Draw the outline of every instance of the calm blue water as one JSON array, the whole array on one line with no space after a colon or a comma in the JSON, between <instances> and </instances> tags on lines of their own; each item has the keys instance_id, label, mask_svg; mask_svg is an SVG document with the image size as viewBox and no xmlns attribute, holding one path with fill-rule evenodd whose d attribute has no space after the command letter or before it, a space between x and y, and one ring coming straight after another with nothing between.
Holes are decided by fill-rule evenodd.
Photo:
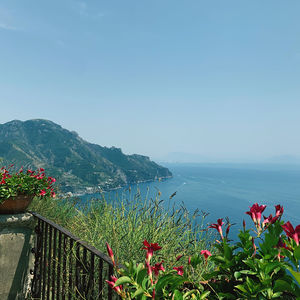
<instances>
[{"instance_id":1,"label":"calm blue water","mask_svg":"<svg viewBox=\"0 0 300 300\"><path fill-rule=\"evenodd\" d=\"M241 226L242 220L245 219L248 226L252 226L252 222L249 216L245 214L251 205L256 202L267 205L264 215L274 214L274 205L280 204L284 206L284 221L288 220L295 226L300 224L300 166L259 165L204 164L165 164L173 172L173 178L162 181L150 182L140 184L131 187L131 193L136 193L139 188L143 200L146 197L156 197L158 189L161 193L160 198L168 202L170 195L176 192L176 195L170 200L179 206L183 201L188 210L192 212L197 208L210 214L206 219L207 223L213 223L219 218L229 217L232 223L238 223L232 230L234 234ZM109 199L115 199L117 194L118 199L128 197L128 188L112 192L105 196ZM98 194L83 196L84 200L94 197L99 197Z\"/></svg>"}]
</instances>

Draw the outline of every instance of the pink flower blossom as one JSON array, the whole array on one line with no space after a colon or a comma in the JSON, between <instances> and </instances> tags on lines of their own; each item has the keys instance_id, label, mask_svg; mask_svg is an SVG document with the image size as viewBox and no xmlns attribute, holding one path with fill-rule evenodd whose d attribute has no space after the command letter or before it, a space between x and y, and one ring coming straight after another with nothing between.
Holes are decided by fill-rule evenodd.
<instances>
[{"instance_id":1,"label":"pink flower blossom","mask_svg":"<svg viewBox=\"0 0 300 300\"><path fill-rule=\"evenodd\" d=\"M46 193L46 191L45 190L41 190L40 192L40 196L44 196Z\"/></svg>"},{"instance_id":2,"label":"pink flower blossom","mask_svg":"<svg viewBox=\"0 0 300 300\"><path fill-rule=\"evenodd\" d=\"M270 217L265 217L264 215L264 220L262 224L264 225L262 226L267 225L273 224L278 220L279 216L276 215L274 218L271 213L269 216Z\"/></svg>"},{"instance_id":3,"label":"pink flower blossom","mask_svg":"<svg viewBox=\"0 0 300 300\"><path fill-rule=\"evenodd\" d=\"M250 207L250 211L247 211L246 214L250 215L252 219L255 224L255 225L260 226L261 216L262 212L265 210L266 206L267 205L260 205L257 203L256 203L251 206L253 207Z\"/></svg>"},{"instance_id":4,"label":"pink flower blossom","mask_svg":"<svg viewBox=\"0 0 300 300\"><path fill-rule=\"evenodd\" d=\"M283 225L282 226L283 230L285 231L286 235L292 239L296 242L297 246L299 245L300 235L300 225L296 226L295 230L294 228L290 222L289 221Z\"/></svg>"},{"instance_id":5,"label":"pink flower blossom","mask_svg":"<svg viewBox=\"0 0 300 300\"><path fill-rule=\"evenodd\" d=\"M178 266L180 267L175 267L172 269L176 270L178 275L183 276L184 272L183 270L183 266Z\"/></svg>"},{"instance_id":6,"label":"pink flower blossom","mask_svg":"<svg viewBox=\"0 0 300 300\"><path fill-rule=\"evenodd\" d=\"M179 255L176 257L176 261L179 261L182 257L184 255Z\"/></svg>"},{"instance_id":7,"label":"pink flower blossom","mask_svg":"<svg viewBox=\"0 0 300 300\"><path fill-rule=\"evenodd\" d=\"M281 249L279 248L284 248L285 249L290 250L282 240L281 236L280 235L277 245L274 247Z\"/></svg>"},{"instance_id":8,"label":"pink flower blossom","mask_svg":"<svg viewBox=\"0 0 300 300\"><path fill-rule=\"evenodd\" d=\"M217 229L217 230L221 236L222 240L223 238L222 225L224 224L223 220L222 222L223 218L220 219L218 219L216 224L212 224L207 228L213 228Z\"/></svg>"},{"instance_id":9,"label":"pink flower blossom","mask_svg":"<svg viewBox=\"0 0 300 300\"><path fill-rule=\"evenodd\" d=\"M106 280L106 281L110 287L114 290L119 294L121 294L122 289L122 285L118 286L115 286L115 284L117 280L117 278L116 277L112 275L111 277L111 281Z\"/></svg>"},{"instance_id":10,"label":"pink flower blossom","mask_svg":"<svg viewBox=\"0 0 300 300\"><path fill-rule=\"evenodd\" d=\"M282 216L283 212L284 212L284 208L280 205L276 205L275 207L276 213L275 215L278 217Z\"/></svg>"},{"instance_id":11,"label":"pink flower blossom","mask_svg":"<svg viewBox=\"0 0 300 300\"><path fill-rule=\"evenodd\" d=\"M232 224L228 224L227 228L226 229L226 238L228 236L231 225Z\"/></svg>"},{"instance_id":12,"label":"pink flower blossom","mask_svg":"<svg viewBox=\"0 0 300 300\"><path fill-rule=\"evenodd\" d=\"M202 254L200 255L203 255L205 259L206 261L208 257L212 255L210 251L206 250L202 250L200 253Z\"/></svg>"},{"instance_id":13,"label":"pink flower blossom","mask_svg":"<svg viewBox=\"0 0 300 300\"><path fill-rule=\"evenodd\" d=\"M159 263L157 263L153 266L151 268L155 275L156 276L160 275L159 274L159 271L163 271L164 272L165 270L162 264L164 262L162 261Z\"/></svg>"},{"instance_id":14,"label":"pink flower blossom","mask_svg":"<svg viewBox=\"0 0 300 300\"><path fill-rule=\"evenodd\" d=\"M112 250L108 243L106 241L106 247L108 254L112 261L114 266L115 266L115 264L114 255Z\"/></svg>"},{"instance_id":15,"label":"pink flower blossom","mask_svg":"<svg viewBox=\"0 0 300 300\"><path fill-rule=\"evenodd\" d=\"M154 243L148 244L150 243L146 240L145 239L143 243L145 247L141 248L148 251L147 252L146 257L147 261L150 261L153 255L153 252L156 251L160 250L162 248L157 244L159 243Z\"/></svg>"}]
</instances>

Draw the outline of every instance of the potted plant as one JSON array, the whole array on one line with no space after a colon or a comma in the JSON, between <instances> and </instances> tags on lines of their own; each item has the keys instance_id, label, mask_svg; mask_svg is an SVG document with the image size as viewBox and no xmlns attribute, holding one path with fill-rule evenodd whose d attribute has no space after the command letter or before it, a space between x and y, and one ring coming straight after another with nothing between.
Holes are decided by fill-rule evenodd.
<instances>
[{"instance_id":1,"label":"potted plant","mask_svg":"<svg viewBox=\"0 0 300 300\"><path fill-rule=\"evenodd\" d=\"M13 165L7 168L3 166L0 170L0 214L20 213L25 211L25 210L35 196L41 197L46 197L48 196L55 197L55 193L52 186L55 181L55 178L47 177L43 168L36 170L27 169L26 171L22 168L18 171L12 172Z\"/></svg>"}]
</instances>

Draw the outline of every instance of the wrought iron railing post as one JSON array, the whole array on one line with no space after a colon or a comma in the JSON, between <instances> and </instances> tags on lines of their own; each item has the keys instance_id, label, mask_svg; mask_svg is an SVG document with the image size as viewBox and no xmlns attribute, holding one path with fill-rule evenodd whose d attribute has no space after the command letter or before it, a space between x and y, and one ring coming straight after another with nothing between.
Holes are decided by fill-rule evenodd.
<instances>
[{"instance_id":1,"label":"wrought iron railing post","mask_svg":"<svg viewBox=\"0 0 300 300\"><path fill-rule=\"evenodd\" d=\"M32 298L41 300L46 299L59 300L72 299L84 299L88 300L101 299L113 299L114 291L105 283L105 279L110 280L114 270L113 265L109 257L91 246L82 241L68 231L49 220L33 212L34 217L37 219L36 234L36 241L34 250L35 256L35 261L33 273L33 279L31 288Z\"/></svg>"},{"instance_id":2,"label":"wrought iron railing post","mask_svg":"<svg viewBox=\"0 0 300 300\"><path fill-rule=\"evenodd\" d=\"M42 235L41 220L38 220L38 222L35 228L36 238L35 244L35 248L33 250L35 257L32 285L31 290L32 288L32 297L35 298L40 298L41 296L41 270L40 265L41 261L42 241Z\"/></svg>"}]
</instances>

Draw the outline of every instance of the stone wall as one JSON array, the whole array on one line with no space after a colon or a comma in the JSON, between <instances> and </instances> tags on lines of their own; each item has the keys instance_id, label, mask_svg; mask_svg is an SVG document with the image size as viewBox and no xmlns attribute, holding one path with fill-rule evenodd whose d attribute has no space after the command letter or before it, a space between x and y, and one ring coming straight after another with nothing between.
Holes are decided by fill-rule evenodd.
<instances>
[{"instance_id":1,"label":"stone wall","mask_svg":"<svg viewBox=\"0 0 300 300\"><path fill-rule=\"evenodd\" d=\"M4 215L0 215L0 300L21 300L26 299L30 290L31 277L30 273L30 269L33 269L33 261L34 257L31 251L34 246L34 237L33 233L34 227L34 217L28 213L22 213L24 214Z\"/></svg>"}]
</instances>

